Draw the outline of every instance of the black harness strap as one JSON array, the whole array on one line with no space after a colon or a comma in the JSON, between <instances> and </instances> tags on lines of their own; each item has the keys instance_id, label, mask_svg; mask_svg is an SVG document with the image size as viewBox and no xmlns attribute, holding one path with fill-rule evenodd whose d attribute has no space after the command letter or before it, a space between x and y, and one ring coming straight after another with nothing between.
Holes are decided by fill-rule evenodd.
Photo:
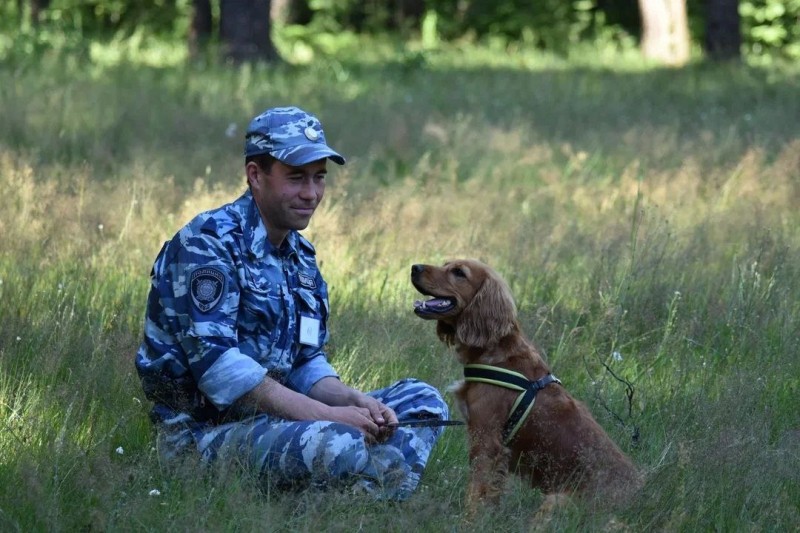
<instances>
[{"instance_id":1,"label":"black harness strap","mask_svg":"<svg viewBox=\"0 0 800 533\"><path fill-rule=\"evenodd\" d=\"M531 381L520 373L499 367L479 364L469 364L464 367L465 382L480 382L520 391L520 393L512 407L502 432L503 443L507 446L514 437L531 410L535 401L536 393L551 383L562 383L556 377L549 373L538 381Z\"/></svg>"}]
</instances>

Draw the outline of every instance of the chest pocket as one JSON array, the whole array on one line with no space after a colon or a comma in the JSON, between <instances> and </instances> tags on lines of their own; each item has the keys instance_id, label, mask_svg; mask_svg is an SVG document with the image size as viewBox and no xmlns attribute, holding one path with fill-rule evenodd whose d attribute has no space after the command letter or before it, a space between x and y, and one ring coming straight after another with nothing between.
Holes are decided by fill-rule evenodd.
<instances>
[{"instance_id":1,"label":"chest pocket","mask_svg":"<svg viewBox=\"0 0 800 533\"><path fill-rule=\"evenodd\" d=\"M297 310L301 313L306 314L318 318L323 318L328 314L324 312L321 300L317 298L314 291L306 288L300 288L295 291Z\"/></svg>"},{"instance_id":2,"label":"chest pocket","mask_svg":"<svg viewBox=\"0 0 800 533\"><path fill-rule=\"evenodd\" d=\"M275 343L285 319L286 312L279 284L265 280L248 276L241 292L240 303L239 327L242 332L247 334L262 350L268 347L264 345L265 341L269 344Z\"/></svg>"}]
</instances>

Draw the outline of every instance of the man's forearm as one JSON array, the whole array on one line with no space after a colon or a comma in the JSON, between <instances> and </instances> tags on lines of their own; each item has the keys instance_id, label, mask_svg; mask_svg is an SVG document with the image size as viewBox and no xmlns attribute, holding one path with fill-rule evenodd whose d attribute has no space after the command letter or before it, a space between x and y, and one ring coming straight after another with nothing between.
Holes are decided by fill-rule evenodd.
<instances>
[{"instance_id":1,"label":"man's forearm","mask_svg":"<svg viewBox=\"0 0 800 533\"><path fill-rule=\"evenodd\" d=\"M311 398L330 406L346 406L357 405L357 397L362 394L341 382L338 378L332 377L326 377L319 380L310 390L308 394Z\"/></svg>"},{"instance_id":2,"label":"man's forearm","mask_svg":"<svg viewBox=\"0 0 800 533\"><path fill-rule=\"evenodd\" d=\"M261 383L237 401L245 409L251 409L289 420L324 420L346 424L358 429L364 434L368 442L374 442L379 438L389 434L381 430L386 421L397 422L394 413L375 399L344 385L337 378L327 377L319 380L309 392L308 396L294 391L282 385L269 377L265 377Z\"/></svg>"},{"instance_id":3,"label":"man's forearm","mask_svg":"<svg viewBox=\"0 0 800 533\"><path fill-rule=\"evenodd\" d=\"M328 407L324 402L294 391L288 388L269 377L265 377L256 387L239 399L237 403L246 408L253 408L258 411L290 420L323 420L329 418Z\"/></svg>"},{"instance_id":4,"label":"man's forearm","mask_svg":"<svg viewBox=\"0 0 800 533\"><path fill-rule=\"evenodd\" d=\"M339 379L332 377L327 377L318 381L309 392L309 396L330 406L341 407L353 406L367 409L373 421L380 426L389 423L397 422L396 416L392 409L383 404L375 398L342 383Z\"/></svg>"}]
</instances>

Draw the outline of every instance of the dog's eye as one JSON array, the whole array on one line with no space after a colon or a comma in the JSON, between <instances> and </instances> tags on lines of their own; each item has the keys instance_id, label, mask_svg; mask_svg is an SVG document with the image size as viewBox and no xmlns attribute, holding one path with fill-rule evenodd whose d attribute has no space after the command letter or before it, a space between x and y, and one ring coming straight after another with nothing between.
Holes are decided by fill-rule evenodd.
<instances>
[{"instance_id":1,"label":"dog's eye","mask_svg":"<svg viewBox=\"0 0 800 533\"><path fill-rule=\"evenodd\" d=\"M461 268L457 267L456 267L451 270L451 272L454 276L462 278L466 278L466 274L465 273Z\"/></svg>"}]
</instances>

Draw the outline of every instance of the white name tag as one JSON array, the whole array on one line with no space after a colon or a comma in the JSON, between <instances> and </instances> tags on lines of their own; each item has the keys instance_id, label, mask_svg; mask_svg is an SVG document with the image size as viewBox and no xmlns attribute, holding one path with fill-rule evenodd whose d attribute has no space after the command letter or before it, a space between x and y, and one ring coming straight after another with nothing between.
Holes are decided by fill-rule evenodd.
<instances>
[{"instance_id":1,"label":"white name tag","mask_svg":"<svg viewBox=\"0 0 800 533\"><path fill-rule=\"evenodd\" d=\"M301 315L300 320L300 329L299 342L302 344L317 347L319 346L319 342L320 320L309 316Z\"/></svg>"}]
</instances>

